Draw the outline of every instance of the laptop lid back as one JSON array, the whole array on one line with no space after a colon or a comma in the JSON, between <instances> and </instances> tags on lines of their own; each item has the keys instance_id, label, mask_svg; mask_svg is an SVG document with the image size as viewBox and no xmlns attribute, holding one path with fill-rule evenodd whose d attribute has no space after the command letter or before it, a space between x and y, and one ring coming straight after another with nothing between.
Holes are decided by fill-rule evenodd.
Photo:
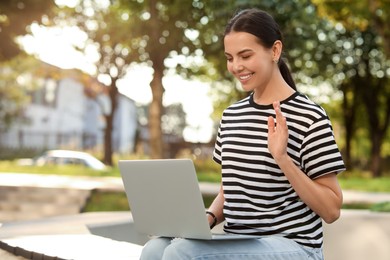
<instances>
[{"instance_id":1,"label":"laptop lid back","mask_svg":"<svg viewBox=\"0 0 390 260\"><path fill-rule=\"evenodd\" d=\"M123 160L119 161L119 166L127 197L134 221L135 228L138 232L150 235L170 237L180 237L200 239L211 239L211 233L208 224L202 197L199 186L194 166L192 161L188 159L169 159L165 160Z\"/></svg>"}]
</instances>

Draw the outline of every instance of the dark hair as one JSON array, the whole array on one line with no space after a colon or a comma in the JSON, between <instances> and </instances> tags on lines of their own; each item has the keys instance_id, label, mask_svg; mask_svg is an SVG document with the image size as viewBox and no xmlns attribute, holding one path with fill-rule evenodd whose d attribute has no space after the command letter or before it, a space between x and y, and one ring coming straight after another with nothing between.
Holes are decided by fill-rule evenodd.
<instances>
[{"instance_id":1,"label":"dark hair","mask_svg":"<svg viewBox=\"0 0 390 260\"><path fill-rule=\"evenodd\" d=\"M253 8L251 9L247 9L240 11L234 15L232 19L228 23L225 29L224 36L228 34L233 31L238 32L246 32L256 36L260 44L267 48L272 48L273 44L278 40L283 41L283 37L281 32L279 26L271 15L264 11L257 9ZM289 69L285 61L281 57L278 62L279 69L284 79L290 87L296 90L296 86Z\"/></svg>"}]
</instances>

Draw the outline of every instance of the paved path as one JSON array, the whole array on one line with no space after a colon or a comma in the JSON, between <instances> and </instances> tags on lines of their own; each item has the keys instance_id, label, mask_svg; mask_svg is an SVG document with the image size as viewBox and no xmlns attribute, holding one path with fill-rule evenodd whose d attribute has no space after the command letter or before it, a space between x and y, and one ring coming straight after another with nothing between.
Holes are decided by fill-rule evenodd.
<instances>
[{"instance_id":1,"label":"paved path","mask_svg":"<svg viewBox=\"0 0 390 260\"><path fill-rule=\"evenodd\" d=\"M128 234L132 232L132 220L130 212L107 212L105 213L87 213L47 218L27 221L9 222L0 225L0 240L18 246L43 253L62 255L73 259L88 260L91 255L86 256L85 252L97 252L96 259L138 259L141 246L129 242L130 238ZM343 210L340 219L331 225L324 225L325 243L324 251L326 260L370 260L390 260L390 213L376 213L368 211L354 210ZM74 177L51 175L18 174L12 173L0 173L0 186L24 186L72 188L88 190L101 189L123 191L123 185L120 178L110 177ZM361 202L377 203L390 200L390 194L384 193L370 193L351 191L344 191L344 203ZM216 194L219 189L219 184L207 183L200 183L200 190L206 194ZM92 235L87 226L103 227L99 230L103 236ZM11 256L10 260L18 259ZM4 252L0 251L1 258ZM64 243L69 247L63 247Z\"/></svg>"},{"instance_id":2,"label":"paved path","mask_svg":"<svg viewBox=\"0 0 390 260\"><path fill-rule=\"evenodd\" d=\"M340 219L330 225L324 224L324 248L325 260L390 260L390 213L378 213L362 210L342 210Z\"/></svg>"},{"instance_id":3,"label":"paved path","mask_svg":"<svg viewBox=\"0 0 390 260\"><path fill-rule=\"evenodd\" d=\"M60 216L31 220L4 223L0 228L0 240L13 248L22 248L27 251L42 254L53 257L60 257L64 259L85 260L105 260L109 259L122 260L137 260L143 246L124 241L120 241L106 237L91 234L86 225L104 225L108 226L117 223L132 223L131 212L100 212L98 213L86 213L64 216ZM7 254L8 260L19 260L19 258L13 258ZM0 251L0 256L7 253ZM122 229L125 233L128 229Z\"/></svg>"},{"instance_id":4,"label":"paved path","mask_svg":"<svg viewBox=\"0 0 390 260\"><path fill-rule=\"evenodd\" d=\"M24 186L39 187L62 188L71 188L89 190L97 189L106 190L111 190L124 191L122 180L118 177L98 177L76 176L50 175L29 174L23 173L0 173L0 186ZM386 201L390 201L390 193L384 193L364 192L343 190L344 203L364 202L375 203ZM200 188L203 194L208 194L212 195L216 194L219 190L220 185L216 183L200 183Z\"/></svg>"}]
</instances>

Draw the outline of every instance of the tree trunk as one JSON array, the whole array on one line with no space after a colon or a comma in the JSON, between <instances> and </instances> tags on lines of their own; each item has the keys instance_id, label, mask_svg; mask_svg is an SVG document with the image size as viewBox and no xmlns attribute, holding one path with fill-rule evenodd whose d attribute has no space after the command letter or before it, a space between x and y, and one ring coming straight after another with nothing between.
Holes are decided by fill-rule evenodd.
<instances>
[{"instance_id":1,"label":"tree trunk","mask_svg":"<svg viewBox=\"0 0 390 260\"><path fill-rule=\"evenodd\" d=\"M379 97L384 92L379 92L387 86L388 82L385 80L380 80L374 85L373 83L369 88L365 88L365 93L363 93L363 101L364 101L369 119L369 124L371 144L370 169L373 177L381 177L381 166L382 162L381 153L382 142L384 139L390 120L390 97L387 97L385 102L381 105ZM384 117L380 116L383 111ZM378 107L382 107L382 110L378 109ZM363 82L366 86L370 85ZM372 81L366 81L371 83Z\"/></svg>"},{"instance_id":2,"label":"tree trunk","mask_svg":"<svg viewBox=\"0 0 390 260\"><path fill-rule=\"evenodd\" d=\"M163 94L164 90L162 82L164 71L164 58L167 54L166 51L160 43L159 45L159 40L161 32L160 26L158 6L156 0L150 0L149 4L151 16L150 21L152 30L150 33L150 39L147 47L153 66L152 65L154 71L152 80L150 85L152 92L152 101L149 108L149 128L150 156L152 159L163 158L163 137L161 123Z\"/></svg>"},{"instance_id":3,"label":"tree trunk","mask_svg":"<svg viewBox=\"0 0 390 260\"><path fill-rule=\"evenodd\" d=\"M345 84L340 87L343 92L343 105L342 103L343 110L343 114L345 129L345 140L346 144L345 149L343 156L344 161L347 169L352 169L351 146L353 135L355 128L355 119L357 103L357 96L353 89L355 87L349 84ZM352 90L353 94L352 100L348 99L349 94Z\"/></svg>"},{"instance_id":4,"label":"tree trunk","mask_svg":"<svg viewBox=\"0 0 390 260\"><path fill-rule=\"evenodd\" d=\"M113 164L112 156L113 154L112 142L113 122L114 116L116 112L117 104L117 97L119 92L116 86L116 79L112 79L112 82L110 87L109 88L109 95L111 103L111 107L109 112L108 115L105 115L106 123L106 127L104 131L104 157L103 162L107 165L112 166Z\"/></svg>"},{"instance_id":5,"label":"tree trunk","mask_svg":"<svg viewBox=\"0 0 390 260\"><path fill-rule=\"evenodd\" d=\"M106 126L104 132L104 157L103 162L107 165L111 166L113 165L112 158L112 152L113 154L112 147L112 135L113 123L112 116L111 114L109 115L105 115Z\"/></svg>"},{"instance_id":6,"label":"tree trunk","mask_svg":"<svg viewBox=\"0 0 390 260\"><path fill-rule=\"evenodd\" d=\"M162 81L163 73L163 68L155 68L158 66L154 66L154 70L153 79L151 83L152 94L153 98L149 110L149 116L150 148L150 156L152 159L163 158L163 145L161 124L163 92L164 92Z\"/></svg>"},{"instance_id":7,"label":"tree trunk","mask_svg":"<svg viewBox=\"0 0 390 260\"><path fill-rule=\"evenodd\" d=\"M378 15L378 10L380 9L380 5L378 0L369 0L369 10L371 14L372 18L372 23L379 34L383 39L383 48L386 56L390 58L390 29L388 25L388 21L387 21L382 18L387 16L386 15L382 16ZM383 5L385 5L385 1L383 1Z\"/></svg>"},{"instance_id":8,"label":"tree trunk","mask_svg":"<svg viewBox=\"0 0 390 260\"><path fill-rule=\"evenodd\" d=\"M381 176L381 162L382 160L380 152L381 150L381 140L383 140L383 136L382 136L378 133L373 133L371 140L372 142L371 153L370 160L371 158L370 166L370 170L372 174L373 177L376 178Z\"/></svg>"}]
</instances>

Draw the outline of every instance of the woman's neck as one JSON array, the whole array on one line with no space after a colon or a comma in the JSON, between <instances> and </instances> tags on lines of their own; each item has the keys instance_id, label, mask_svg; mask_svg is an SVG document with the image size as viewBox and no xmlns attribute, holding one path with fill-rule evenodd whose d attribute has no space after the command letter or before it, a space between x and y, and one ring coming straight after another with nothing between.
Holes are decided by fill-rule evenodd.
<instances>
[{"instance_id":1,"label":"woman's neck","mask_svg":"<svg viewBox=\"0 0 390 260\"><path fill-rule=\"evenodd\" d=\"M270 81L265 88L259 89L255 89L254 91L253 98L254 102L260 105L267 105L271 104L275 101L281 101L286 99L292 95L296 91L288 85L282 77L280 74L280 77L276 77L275 80Z\"/></svg>"}]
</instances>

